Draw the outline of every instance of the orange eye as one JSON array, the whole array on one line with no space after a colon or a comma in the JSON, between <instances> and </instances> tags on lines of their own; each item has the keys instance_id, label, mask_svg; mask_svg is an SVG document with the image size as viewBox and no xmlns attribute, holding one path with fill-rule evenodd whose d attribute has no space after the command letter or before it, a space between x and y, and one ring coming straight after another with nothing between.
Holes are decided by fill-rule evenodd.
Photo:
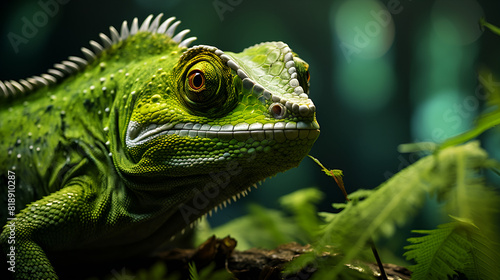
<instances>
[{"instance_id":1,"label":"orange eye","mask_svg":"<svg viewBox=\"0 0 500 280\"><path fill-rule=\"evenodd\" d=\"M188 76L188 83L191 89L195 91L199 91L204 89L205 85L205 78L204 74L201 71L197 70L193 70Z\"/></svg>"},{"instance_id":2,"label":"orange eye","mask_svg":"<svg viewBox=\"0 0 500 280\"><path fill-rule=\"evenodd\" d=\"M307 78L307 82L311 81L310 80L310 75L309 71L306 72Z\"/></svg>"}]
</instances>

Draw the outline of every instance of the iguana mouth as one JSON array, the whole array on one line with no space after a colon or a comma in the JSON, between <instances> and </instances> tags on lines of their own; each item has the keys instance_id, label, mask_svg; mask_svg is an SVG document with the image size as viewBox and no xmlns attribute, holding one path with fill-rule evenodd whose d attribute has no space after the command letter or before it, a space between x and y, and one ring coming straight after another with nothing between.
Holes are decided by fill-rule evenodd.
<instances>
[{"instance_id":1,"label":"iguana mouth","mask_svg":"<svg viewBox=\"0 0 500 280\"><path fill-rule=\"evenodd\" d=\"M289 140L306 139L314 139L318 137L319 133L319 125L316 121L282 122L262 124L263 123L255 123L251 124L245 123L241 123L234 125L229 124L225 125L214 125L194 123L190 122L186 123L167 123L162 125L152 124L147 126L143 126L135 121L130 121L127 131L126 138L126 146L133 147L143 144L161 135L177 135L183 137L217 138L223 140L230 140L235 139L239 141L245 141L250 138L257 140L272 139L279 143Z\"/></svg>"}]
</instances>

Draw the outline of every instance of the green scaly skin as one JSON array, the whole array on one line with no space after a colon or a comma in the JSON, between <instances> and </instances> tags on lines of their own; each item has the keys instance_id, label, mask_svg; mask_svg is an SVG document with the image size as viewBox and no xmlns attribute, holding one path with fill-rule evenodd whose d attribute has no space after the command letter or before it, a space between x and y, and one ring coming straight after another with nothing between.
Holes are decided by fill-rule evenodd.
<instances>
[{"instance_id":1,"label":"green scaly skin","mask_svg":"<svg viewBox=\"0 0 500 280\"><path fill-rule=\"evenodd\" d=\"M150 16L136 33L137 22L103 41L102 52L97 47L87 58L87 62L78 61L73 67L60 66L48 76L16 82L0 82L0 93L9 97L0 99L0 163L3 186L0 195L3 206L9 203L8 183L15 185L15 214L15 219L5 225L0 237L3 253L8 254L15 246L15 279L57 279L49 258L61 256L72 261L121 259L149 254L173 238L204 215L227 200L245 194L252 185L270 176L296 166L308 153L319 134L314 105L308 96L308 65L281 42L263 43L246 49L239 53L223 52L214 47L202 46L186 47L193 39L181 41L184 34L173 36L173 30L159 24L161 15L152 21ZM2 226L11 215L4 206L1 213ZM7 175L15 172L15 180Z\"/></svg>"}]
</instances>

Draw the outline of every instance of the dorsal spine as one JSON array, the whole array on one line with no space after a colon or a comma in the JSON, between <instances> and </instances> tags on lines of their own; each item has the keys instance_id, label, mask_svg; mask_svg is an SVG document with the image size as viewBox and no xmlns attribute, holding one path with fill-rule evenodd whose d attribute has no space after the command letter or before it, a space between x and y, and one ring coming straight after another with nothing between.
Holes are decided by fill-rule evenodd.
<instances>
[{"instance_id":1,"label":"dorsal spine","mask_svg":"<svg viewBox=\"0 0 500 280\"><path fill-rule=\"evenodd\" d=\"M177 27L181 21L175 21L175 17L171 17L164 21L160 24L163 14L160 14L153 19L153 15L149 15L142 23L139 28L138 18L134 18L129 29L127 21L123 22L119 32L112 26L109 27L110 32L109 36L103 33L99 33L101 44L91 39L90 44L91 49L84 47L81 48L84 58L76 56L71 56L66 60L56 64L45 73L38 76L34 76L16 81L12 80L8 81L0 81L0 99L15 98L32 92L38 89L57 83L63 79L72 75L82 70L96 59L103 51L108 49L138 32L143 32L162 33L172 38L173 41L179 44L179 47L188 47L192 42L196 40L196 37L191 37L184 39L185 35L191 30L186 29L174 35Z\"/></svg>"}]
</instances>

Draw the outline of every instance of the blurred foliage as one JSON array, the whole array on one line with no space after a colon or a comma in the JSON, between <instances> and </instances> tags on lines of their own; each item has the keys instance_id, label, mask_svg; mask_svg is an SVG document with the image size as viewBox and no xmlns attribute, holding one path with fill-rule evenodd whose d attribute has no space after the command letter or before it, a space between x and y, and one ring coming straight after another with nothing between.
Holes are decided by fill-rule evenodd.
<instances>
[{"instance_id":1,"label":"blurred foliage","mask_svg":"<svg viewBox=\"0 0 500 280\"><path fill-rule=\"evenodd\" d=\"M484 113L480 115L480 117L476 119L475 123L474 128L456 136L446 140L445 142L440 145L441 149L465 142L478 136L485 131L500 124L500 89L497 84L492 84L490 81L494 80L493 75L489 70L485 69L481 69L479 75L483 77L480 81L488 94L488 100L487 104L491 110Z\"/></svg>"},{"instance_id":2,"label":"blurred foliage","mask_svg":"<svg viewBox=\"0 0 500 280\"><path fill-rule=\"evenodd\" d=\"M161 262L157 262L150 267L141 269L138 271L134 272L124 268L118 271L113 269L109 274L102 277L93 277L87 279L89 280L100 280L98 279L107 280L126 279L149 280L177 280L181 278L180 274L177 272L168 272L165 264Z\"/></svg>"},{"instance_id":3,"label":"blurred foliage","mask_svg":"<svg viewBox=\"0 0 500 280\"><path fill-rule=\"evenodd\" d=\"M480 148L478 142L447 148L433 155L429 155L403 170L372 191L360 190L349 195L350 202L334 206L343 208L339 214L322 213L325 223L321 228L321 235L312 243L316 252L299 257L291 267L292 271L307 264L317 256L328 251L332 256L341 252L342 256L334 266L320 268L334 278L342 274L345 264L357 259L372 259L367 246L373 240L378 240L381 236L390 237L396 233L396 228L411 220L415 213L420 210L428 194L435 194L446 203L445 212L457 215L455 219L474 226L462 227L467 229L464 238L442 239L442 235L434 234L421 239L410 239L416 243L408 247L411 251L406 255L412 259L417 259L418 263L411 268L415 271L424 271L414 276L418 279L442 279L440 274L434 274L435 267L445 264L450 266L443 273L458 271L465 273L471 279L494 279L490 276L499 273L497 264L500 260L497 226L495 222L499 213L492 213L500 202L499 195L485 186L476 171L481 169L498 167L498 163L489 159L486 152ZM453 250L460 259L454 259L447 250ZM456 266L461 260L466 260L465 265ZM464 239L470 242L458 242ZM469 270L476 266L476 271ZM445 258L441 263L439 257ZM463 251L468 253L464 258Z\"/></svg>"},{"instance_id":4,"label":"blurred foliage","mask_svg":"<svg viewBox=\"0 0 500 280\"><path fill-rule=\"evenodd\" d=\"M211 264L200 271L196 270L196 266L194 263L190 263L189 265L190 279L193 280L215 280L234 279L233 275L227 271L222 269L214 271L215 265L216 264Z\"/></svg>"},{"instance_id":5,"label":"blurred foliage","mask_svg":"<svg viewBox=\"0 0 500 280\"><path fill-rule=\"evenodd\" d=\"M166 265L160 261L148 268L144 268L137 271L136 272L130 271L124 268L120 271L113 270L110 274L101 278L96 277L88 278L88 280L96 280L100 279L107 280L123 280L127 279L144 280L177 280L184 279L178 271L168 272ZM234 279L233 275L224 269L215 270L215 265L213 262L199 271L194 263L189 263L188 267L189 271L189 276L191 280L225 280Z\"/></svg>"},{"instance_id":6,"label":"blurred foliage","mask_svg":"<svg viewBox=\"0 0 500 280\"><path fill-rule=\"evenodd\" d=\"M319 224L315 205L321 197L322 193L315 189L310 188L308 189L302 189L288 195L280 200L282 207L289 210L289 212L264 207L257 204L251 204L248 206L249 210L249 214L235 219L225 224L212 229L204 219L201 223L196 233L196 240L195 244L202 244L206 239L206 237L211 235L222 236L230 235L238 241L237 250L246 250L255 247L268 249L272 249L281 244L296 241L305 244L311 242L315 227Z\"/></svg>"}]
</instances>

